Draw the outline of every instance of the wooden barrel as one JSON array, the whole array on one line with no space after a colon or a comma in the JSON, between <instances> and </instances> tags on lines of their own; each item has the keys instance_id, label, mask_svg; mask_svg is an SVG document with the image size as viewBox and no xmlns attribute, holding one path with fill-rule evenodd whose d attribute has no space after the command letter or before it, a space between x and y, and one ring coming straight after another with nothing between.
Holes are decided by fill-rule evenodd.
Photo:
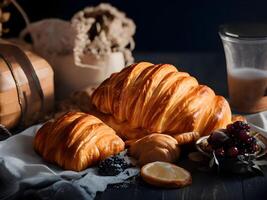
<instances>
[{"instance_id":1,"label":"wooden barrel","mask_svg":"<svg viewBox=\"0 0 267 200\"><path fill-rule=\"evenodd\" d=\"M49 112L53 111L54 103L54 89L53 70L46 60L29 51L21 49L21 48L13 44L5 43L0 43L0 124L2 124L9 129L19 125L26 127L32 124Z\"/></svg>"}]
</instances>

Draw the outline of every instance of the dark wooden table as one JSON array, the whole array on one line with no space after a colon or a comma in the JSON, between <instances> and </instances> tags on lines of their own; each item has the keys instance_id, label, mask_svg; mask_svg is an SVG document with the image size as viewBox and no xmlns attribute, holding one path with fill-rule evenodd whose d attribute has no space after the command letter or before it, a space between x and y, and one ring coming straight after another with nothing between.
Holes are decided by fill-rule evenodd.
<instances>
[{"instance_id":1,"label":"dark wooden table","mask_svg":"<svg viewBox=\"0 0 267 200\"><path fill-rule=\"evenodd\" d=\"M161 199L176 200L224 200L243 200L241 199L250 200L250 199L257 200L267 200L267 168L264 168L264 172L265 176L249 177L244 177L236 175L220 175L215 172L204 172L199 169L199 165L187 159L176 163L189 171L190 171L193 179L192 185L178 189L167 189L157 188L146 184L139 178L135 182L122 187L116 186L109 186L104 192L97 195L96 199L107 200L105 199L114 200L120 199L135 200L151 200L149 199L157 200Z\"/></svg>"},{"instance_id":2,"label":"dark wooden table","mask_svg":"<svg viewBox=\"0 0 267 200\"><path fill-rule=\"evenodd\" d=\"M250 177L246 177L230 175L220 175L213 172L205 172L198 169L199 165L185 158L177 164L191 172L193 180L192 185L179 189L165 189L153 187L148 185L138 178L134 183L128 184L121 186L109 186L106 191L97 195L96 199L103 200L109 199L111 200L115 199L134 200L147 200L151 199L155 200L164 199L186 199L191 200L195 199L212 200L236 200L243 199L247 200L251 199L256 200L262 200L267 199L267 167L263 168L265 176ZM136 61L149 61L155 63L168 63L173 64L180 69L188 72L197 78L201 84L205 84L214 89L216 93L227 97L227 82L225 64L224 55L211 53L136 53L135 55Z\"/></svg>"}]
</instances>

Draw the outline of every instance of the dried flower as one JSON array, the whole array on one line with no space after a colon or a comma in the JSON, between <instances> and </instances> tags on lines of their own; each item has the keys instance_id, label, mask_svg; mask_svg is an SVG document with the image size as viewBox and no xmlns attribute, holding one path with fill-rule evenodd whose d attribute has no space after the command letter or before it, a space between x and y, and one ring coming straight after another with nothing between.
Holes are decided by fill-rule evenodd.
<instances>
[{"instance_id":1,"label":"dried flower","mask_svg":"<svg viewBox=\"0 0 267 200\"><path fill-rule=\"evenodd\" d=\"M74 53L76 61L80 64L79 59L88 52L93 54L96 56L103 56L109 54L113 52L123 52L127 65L133 62L133 58L131 52L134 47L134 43L133 36L135 32L135 25L133 21L125 16L125 13L121 12L114 7L109 4L101 4L95 7L88 7L83 10L76 13L72 19L72 24L77 32L77 36L75 42L75 46Z\"/></svg>"},{"instance_id":2,"label":"dried flower","mask_svg":"<svg viewBox=\"0 0 267 200\"><path fill-rule=\"evenodd\" d=\"M2 36L2 34L8 32L8 29L4 29L3 27L3 23L7 22L10 18L10 13L8 12L3 12L3 8L4 8L10 4L11 0L0 0L0 36Z\"/></svg>"}]
</instances>

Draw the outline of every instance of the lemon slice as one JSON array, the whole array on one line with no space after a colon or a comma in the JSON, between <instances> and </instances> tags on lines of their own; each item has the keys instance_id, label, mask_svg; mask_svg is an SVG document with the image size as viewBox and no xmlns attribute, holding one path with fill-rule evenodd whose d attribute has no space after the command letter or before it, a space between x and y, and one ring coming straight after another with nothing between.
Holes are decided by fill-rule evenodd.
<instances>
[{"instance_id":1,"label":"lemon slice","mask_svg":"<svg viewBox=\"0 0 267 200\"><path fill-rule=\"evenodd\" d=\"M156 162L149 163L143 166L141 170L141 175L144 181L152 185L162 187L176 188L183 187L192 183L192 179L190 173L184 169L173 164L165 162L156 161Z\"/></svg>"}]
</instances>

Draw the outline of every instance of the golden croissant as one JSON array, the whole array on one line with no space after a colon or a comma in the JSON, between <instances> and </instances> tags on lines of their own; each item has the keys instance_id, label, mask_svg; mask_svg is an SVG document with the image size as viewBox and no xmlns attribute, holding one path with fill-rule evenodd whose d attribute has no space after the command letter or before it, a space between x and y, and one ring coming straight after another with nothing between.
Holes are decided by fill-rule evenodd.
<instances>
[{"instance_id":1,"label":"golden croissant","mask_svg":"<svg viewBox=\"0 0 267 200\"><path fill-rule=\"evenodd\" d=\"M116 134L114 130L103 123L102 121L95 117L81 112L69 112L53 122L48 122L39 129L34 140L34 148L46 161L57 164L61 167L68 170L80 171L85 169L112 155L116 154L124 150L124 142Z\"/></svg>"},{"instance_id":2,"label":"golden croissant","mask_svg":"<svg viewBox=\"0 0 267 200\"><path fill-rule=\"evenodd\" d=\"M173 162L177 161L180 155L180 148L176 139L175 139L171 136L164 134L160 134L154 133L132 142L130 140L128 143L129 147L128 151L130 156L136 158L138 162L141 166L146 164L152 162L156 161Z\"/></svg>"},{"instance_id":3,"label":"golden croissant","mask_svg":"<svg viewBox=\"0 0 267 200\"><path fill-rule=\"evenodd\" d=\"M214 91L205 85L199 85L198 81L187 73L178 71L173 65L167 64L160 64L156 65L146 62L140 62L123 69L121 72L113 74L100 85L94 92L92 96L92 103L95 107L96 113L100 118L111 127L124 139L129 139L140 138L148 134L155 133L162 133L172 135L176 135L182 133L195 131L202 135L208 134L213 130L224 127L231 122L231 111L228 103L224 97L215 95Z\"/></svg>"}]
</instances>

